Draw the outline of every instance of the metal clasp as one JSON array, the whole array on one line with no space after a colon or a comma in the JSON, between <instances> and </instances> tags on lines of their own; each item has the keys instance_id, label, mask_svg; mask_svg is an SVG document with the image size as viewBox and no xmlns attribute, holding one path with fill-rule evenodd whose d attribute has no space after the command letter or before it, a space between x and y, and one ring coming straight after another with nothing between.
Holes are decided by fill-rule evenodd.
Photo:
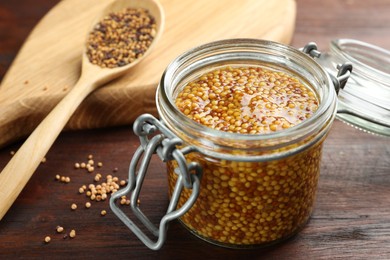
<instances>
[{"instance_id":1,"label":"metal clasp","mask_svg":"<svg viewBox=\"0 0 390 260\"><path fill-rule=\"evenodd\" d=\"M176 148L178 145L182 145L182 141L158 120L149 114L144 114L137 118L133 125L134 133L139 136L141 144L136 151L130 163L129 172L128 183L125 188L114 193L111 197L110 202L110 206L112 210L118 217L143 243L151 249L156 250L161 248L166 239L167 228L169 222L182 216L193 206L199 194L202 171L201 166L196 162L187 163L184 155L189 153L195 151L195 148L188 146L181 149ZM150 161L153 154L157 154L162 161L166 162L172 160L176 160L178 164L178 169L175 169L175 173L179 175L166 213L162 218L157 228L141 211L137 202L147 170ZM117 206L116 200L122 196L130 194L130 204L132 212L153 235L157 237L156 242L151 239ZM184 186L193 191L186 202L178 209L177 205Z\"/></svg>"},{"instance_id":2,"label":"metal clasp","mask_svg":"<svg viewBox=\"0 0 390 260\"><path fill-rule=\"evenodd\" d=\"M342 90L347 82L347 81L351 74L352 70L352 63L348 62L346 62L341 65L337 65L338 72L336 77L331 74L327 72L330 77L332 81L337 95L339 95L338 94L341 88ZM310 42L304 46L301 50L303 52L309 55L313 58L318 58L321 56L321 52L319 51L318 50L316 43L312 42Z\"/></svg>"}]
</instances>

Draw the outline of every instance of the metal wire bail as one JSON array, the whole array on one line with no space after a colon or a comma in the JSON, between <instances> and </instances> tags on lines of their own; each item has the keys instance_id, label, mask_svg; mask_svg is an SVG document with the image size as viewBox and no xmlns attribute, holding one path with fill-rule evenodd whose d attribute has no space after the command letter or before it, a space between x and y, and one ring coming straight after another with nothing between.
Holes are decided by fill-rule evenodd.
<instances>
[{"instance_id":1,"label":"metal wire bail","mask_svg":"<svg viewBox=\"0 0 390 260\"><path fill-rule=\"evenodd\" d=\"M144 114L137 118L133 126L135 134L139 136L141 144L136 151L130 163L129 172L128 183L125 188L114 193L111 197L110 202L110 206L112 210L118 217L143 243L151 249L156 250L160 249L166 240L167 227L169 222L182 216L193 206L199 194L201 174L202 176L202 170L199 164L194 162L187 163L184 155L195 150L193 147L187 147L180 150L176 147L183 142L178 138L158 120L149 114ZM174 172L179 175L166 213L162 218L157 228L143 213L139 207L137 202L147 170L149 164L153 154L157 154L163 162L176 160L178 164L178 168ZM158 240L154 241L147 236L117 205L116 200L130 193L130 206L133 213L142 223ZM188 200L178 209L177 206L183 187L193 190ZM155 134L157 130L160 134Z\"/></svg>"}]
</instances>

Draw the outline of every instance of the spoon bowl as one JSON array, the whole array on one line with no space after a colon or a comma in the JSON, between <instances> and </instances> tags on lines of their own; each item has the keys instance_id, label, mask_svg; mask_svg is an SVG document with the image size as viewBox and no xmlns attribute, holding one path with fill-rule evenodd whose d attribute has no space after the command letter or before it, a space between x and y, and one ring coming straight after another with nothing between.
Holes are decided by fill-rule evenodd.
<instances>
[{"instance_id":1,"label":"spoon bowl","mask_svg":"<svg viewBox=\"0 0 390 260\"><path fill-rule=\"evenodd\" d=\"M82 66L80 78L76 84L71 90L57 105L38 126L19 149L0 174L0 196L1 200L0 207L0 221L18 196L50 148L74 112L84 99L92 92L106 83L122 75L127 72L149 54L155 45L162 33L164 25L164 13L160 4L155 0L116 0L104 10L98 20L99 22L110 13L117 12L127 8L140 8L147 9L156 22L157 28L155 37L143 56L124 66L113 68L103 68L97 65L92 64L86 54L86 47L82 57Z\"/></svg>"},{"instance_id":2,"label":"spoon bowl","mask_svg":"<svg viewBox=\"0 0 390 260\"><path fill-rule=\"evenodd\" d=\"M151 44L141 58L139 58L128 64L124 66L112 68L104 68L94 64L90 62L85 50L82 55L82 72L81 77L92 77L96 79L88 81L95 81L94 87L100 87L105 83L118 77L125 73L144 59L149 54L156 44L156 43L161 36L164 26L165 22L163 9L160 3L155 0L116 0L105 9L104 9L99 18L95 20L89 32L93 31L93 27L105 17L111 13L121 11L128 7L135 8L142 8L148 10L151 16L155 19L157 27L157 32Z\"/></svg>"}]
</instances>

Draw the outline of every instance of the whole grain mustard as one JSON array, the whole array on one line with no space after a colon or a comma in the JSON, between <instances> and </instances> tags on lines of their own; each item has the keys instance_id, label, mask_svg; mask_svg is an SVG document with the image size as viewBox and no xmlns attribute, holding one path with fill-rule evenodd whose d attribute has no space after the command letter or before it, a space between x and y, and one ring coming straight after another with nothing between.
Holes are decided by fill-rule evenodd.
<instances>
[{"instance_id":1,"label":"whole grain mustard","mask_svg":"<svg viewBox=\"0 0 390 260\"><path fill-rule=\"evenodd\" d=\"M191 153L186 156L188 161L196 161L202 165L203 173L199 197L194 205L180 220L197 235L214 243L230 246L246 246L262 244L271 244L291 236L300 230L307 221L312 211L316 192L323 138L302 152L277 160L262 162L252 162L232 161L208 157L199 153ZM178 109L189 118L208 127L222 131L241 134L266 134L284 130L299 124L308 118L318 109L319 101L316 94L296 77L285 72L259 67L220 67L203 75L185 85L177 95L175 102ZM169 161L168 166L170 195L173 192L177 176L174 172L177 162ZM192 191L184 188L178 207L185 203Z\"/></svg>"}]
</instances>

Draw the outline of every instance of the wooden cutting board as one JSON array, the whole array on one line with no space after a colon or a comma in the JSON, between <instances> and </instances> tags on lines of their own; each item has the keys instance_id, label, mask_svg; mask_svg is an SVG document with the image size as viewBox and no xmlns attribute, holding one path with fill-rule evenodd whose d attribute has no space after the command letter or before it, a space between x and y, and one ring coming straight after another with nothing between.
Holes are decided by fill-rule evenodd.
<instances>
[{"instance_id":1,"label":"wooden cutting board","mask_svg":"<svg viewBox=\"0 0 390 260\"><path fill-rule=\"evenodd\" d=\"M144 112L156 114L154 97L158 82L165 68L174 58L188 49L204 43L221 39L246 37L272 40L284 43L290 42L295 26L296 5L294 0L225 0L221 1L207 0L186 1L182 0L161 0L166 16L166 24L162 37L151 54L142 62L126 75L91 94L78 109L67 125L66 129L81 129L102 127L132 123L135 118ZM84 40L91 25L98 15L112 0L62 0L44 17L30 34L10 68L4 77L0 87L0 147L12 142L31 133L34 129L76 82L80 74L81 56Z\"/></svg>"}]
</instances>

